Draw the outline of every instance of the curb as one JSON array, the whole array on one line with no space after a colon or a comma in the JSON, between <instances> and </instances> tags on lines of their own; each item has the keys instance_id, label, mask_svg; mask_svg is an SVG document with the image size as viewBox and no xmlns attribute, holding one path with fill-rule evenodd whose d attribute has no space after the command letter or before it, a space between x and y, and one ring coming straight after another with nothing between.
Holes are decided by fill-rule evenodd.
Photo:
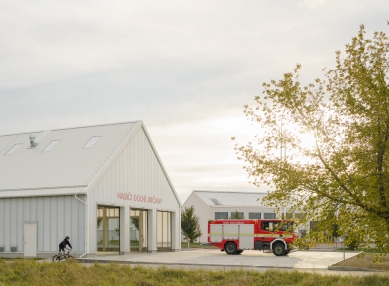
<instances>
[{"instance_id":1,"label":"curb","mask_svg":"<svg viewBox=\"0 0 389 286\"><path fill-rule=\"evenodd\" d=\"M389 271L385 270L378 270L367 268L360 267L356 267L338 266L328 266L328 270L341 271L355 271L372 272L385 272L389 273Z\"/></svg>"},{"instance_id":2,"label":"curb","mask_svg":"<svg viewBox=\"0 0 389 286\"><path fill-rule=\"evenodd\" d=\"M177 263L155 262L145 262L127 261L105 260L83 259L75 259L80 263L98 263L107 264L111 263L120 264L143 265L156 265L177 266L186 266L205 267L209 266L216 267L221 267L242 268L252 268L273 269L291 269L298 270L298 268L289 267L273 266L262 266L240 265L231 265L209 264L204 264L182 263Z\"/></svg>"}]
</instances>

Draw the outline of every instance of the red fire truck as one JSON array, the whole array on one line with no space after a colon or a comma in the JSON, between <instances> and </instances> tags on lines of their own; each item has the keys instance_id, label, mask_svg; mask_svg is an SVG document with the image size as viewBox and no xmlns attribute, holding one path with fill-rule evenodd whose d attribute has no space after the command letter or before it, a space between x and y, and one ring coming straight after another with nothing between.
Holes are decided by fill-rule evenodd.
<instances>
[{"instance_id":1,"label":"red fire truck","mask_svg":"<svg viewBox=\"0 0 389 286\"><path fill-rule=\"evenodd\" d=\"M208 242L230 255L242 253L245 249L250 250L268 250L273 252L277 256L287 255L291 249L291 243L297 238L293 230L293 221L289 220L265 219L254 220L240 219L234 219L232 220L210 220L208 223Z\"/></svg>"}]
</instances>

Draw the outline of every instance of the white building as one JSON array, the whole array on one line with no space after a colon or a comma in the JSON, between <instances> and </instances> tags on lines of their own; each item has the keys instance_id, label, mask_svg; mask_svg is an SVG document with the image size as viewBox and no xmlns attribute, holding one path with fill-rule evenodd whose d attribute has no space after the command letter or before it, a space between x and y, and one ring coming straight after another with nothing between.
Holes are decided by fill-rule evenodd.
<instances>
[{"instance_id":1,"label":"white building","mask_svg":"<svg viewBox=\"0 0 389 286\"><path fill-rule=\"evenodd\" d=\"M0 136L0 256L12 255L27 256L47 256L57 252L59 243L68 235L74 252L91 256L100 251L114 251L122 254L132 251L140 251L155 252L161 250L176 251L180 249L181 236L180 231L181 203L142 121L52 130Z\"/></svg>"},{"instance_id":2,"label":"white building","mask_svg":"<svg viewBox=\"0 0 389 286\"><path fill-rule=\"evenodd\" d=\"M199 240L201 242L206 242L208 233L207 225L209 220L222 219L233 219L237 217L244 219L271 219L280 218L282 214L277 214L274 208L264 206L261 202L262 199L267 193L242 192L203 191L193 191L183 205L183 208L186 207L194 206L196 215L199 216L202 234Z\"/></svg>"}]
</instances>

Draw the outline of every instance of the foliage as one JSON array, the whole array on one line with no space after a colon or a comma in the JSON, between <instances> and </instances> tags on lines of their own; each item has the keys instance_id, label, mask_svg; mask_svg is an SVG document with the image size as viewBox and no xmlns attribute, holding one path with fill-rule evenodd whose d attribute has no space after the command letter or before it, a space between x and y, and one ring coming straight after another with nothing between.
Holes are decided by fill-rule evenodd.
<instances>
[{"instance_id":1,"label":"foliage","mask_svg":"<svg viewBox=\"0 0 389 286\"><path fill-rule=\"evenodd\" d=\"M131 217L131 221L134 226L135 226L138 231L139 229L139 217Z\"/></svg>"},{"instance_id":2,"label":"foliage","mask_svg":"<svg viewBox=\"0 0 389 286\"><path fill-rule=\"evenodd\" d=\"M389 93L388 77L389 73L389 42L385 32L375 32L371 39L365 38L365 29L362 24L358 33L347 45L344 58L340 51L336 51L336 64L333 69L325 70L325 79L315 79L313 83L304 86L300 81L299 74L301 66L297 65L293 72L285 73L281 80L273 80L263 84L263 95L255 98L257 105L253 107L245 106L244 113L261 128L255 142L235 147L239 158L247 163L245 168L255 185L266 184L270 191L264 201L271 206L282 207L291 206L292 210L305 213L299 224L306 224L309 220L317 221L316 230L310 231L306 239L310 241L322 240L333 232L333 225L338 225L337 234L347 237L350 242L366 244L374 243L389 250ZM308 136L314 137L314 143L308 147L305 141Z\"/></svg>"},{"instance_id":3,"label":"foliage","mask_svg":"<svg viewBox=\"0 0 389 286\"><path fill-rule=\"evenodd\" d=\"M238 211L235 211L233 218L234 219L243 219L240 215Z\"/></svg>"},{"instance_id":4,"label":"foliage","mask_svg":"<svg viewBox=\"0 0 389 286\"><path fill-rule=\"evenodd\" d=\"M185 237L190 239L190 241L194 241L199 237L203 234L202 233L200 227L200 222L198 217L195 213L195 209L194 206L190 206L192 207L186 207L182 210L181 215L181 227L182 233Z\"/></svg>"},{"instance_id":5,"label":"foliage","mask_svg":"<svg viewBox=\"0 0 389 286\"><path fill-rule=\"evenodd\" d=\"M100 228L100 227L102 223L103 218L99 217L97 219L97 229Z\"/></svg>"}]
</instances>

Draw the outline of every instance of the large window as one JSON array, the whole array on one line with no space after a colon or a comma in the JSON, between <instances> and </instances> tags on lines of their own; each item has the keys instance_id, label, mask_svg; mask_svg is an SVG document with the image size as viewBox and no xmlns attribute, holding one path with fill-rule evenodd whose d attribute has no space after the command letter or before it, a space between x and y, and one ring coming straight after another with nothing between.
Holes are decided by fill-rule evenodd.
<instances>
[{"instance_id":1,"label":"large window","mask_svg":"<svg viewBox=\"0 0 389 286\"><path fill-rule=\"evenodd\" d=\"M170 249L171 247L171 213L169 212L158 211L157 214L157 249L160 250L160 248L166 248Z\"/></svg>"},{"instance_id":2,"label":"large window","mask_svg":"<svg viewBox=\"0 0 389 286\"><path fill-rule=\"evenodd\" d=\"M215 219L228 219L228 212L215 212Z\"/></svg>"},{"instance_id":3,"label":"large window","mask_svg":"<svg viewBox=\"0 0 389 286\"><path fill-rule=\"evenodd\" d=\"M231 212L231 214L230 218L233 219L243 219L244 217L244 216L243 212Z\"/></svg>"},{"instance_id":4,"label":"large window","mask_svg":"<svg viewBox=\"0 0 389 286\"><path fill-rule=\"evenodd\" d=\"M275 219L276 218L276 214L274 213L264 213L264 219Z\"/></svg>"},{"instance_id":5,"label":"large window","mask_svg":"<svg viewBox=\"0 0 389 286\"><path fill-rule=\"evenodd\" d=\"M251 212L249 214L249 219L261 219L261 213Z\"/></svg>"}]
</instances>

